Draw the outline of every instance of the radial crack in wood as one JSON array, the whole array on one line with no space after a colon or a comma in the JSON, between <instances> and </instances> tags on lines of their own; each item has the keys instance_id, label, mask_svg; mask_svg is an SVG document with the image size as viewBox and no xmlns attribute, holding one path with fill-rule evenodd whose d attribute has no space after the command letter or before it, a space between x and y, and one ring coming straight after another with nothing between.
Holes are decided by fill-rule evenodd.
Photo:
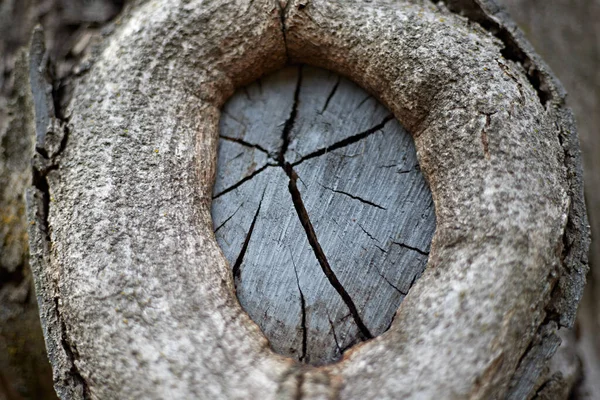
<instances>
[{"instance_id":1,"label":"radial crack in wood","mask_svg":"<svg viewBox=\"0 0 600 400\"><path fill-rule=\"evenodd\" d=\"M398 306L425 267L428 249L435 226L435 218L431 194L419 169L412 140L384 107L347 79L325 70L301 66L287 68L241 90L225 105L222 115L217 174L212 214L217 240L232 266L238 297L243 307L263 330L275 351L304 362L318 365L337 361L345 350L388 329Z\"/></svg>"}]
</instances>

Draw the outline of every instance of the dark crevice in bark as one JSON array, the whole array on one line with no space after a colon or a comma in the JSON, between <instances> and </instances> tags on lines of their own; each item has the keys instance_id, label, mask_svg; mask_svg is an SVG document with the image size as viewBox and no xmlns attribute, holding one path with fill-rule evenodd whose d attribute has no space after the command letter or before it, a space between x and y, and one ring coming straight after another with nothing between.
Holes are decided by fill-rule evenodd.
<instances>
[{"instance_id":1,"label":"dark crevice in bark","mask_svg":"<svg viewBox=\"0 0 600 400\"><path fill-rule=\"evenodd\" d=\"M323 114L327 109L331 100L335 94L339 86L341 80L341 76L338 75L337 81L332 89L332 90L328 96L320 113L321 114Z\"/></svg>"},{"instance_id":2,"label":"dark crevice in bark","mask_svg":"<svg viewBox=\"0 0 600 400\"><path fill-rule=\"evenodd\" d=\"M523 90L523 86L522 84L516 76L511 72L509 67L508 66L497 59L497 63L506 75L510 78L517 84L517 88L519 92L520 96L519 102L523 105L525 100L525 96Z\"/></svg>"},{"instance_id":3,"label":"dark crevice in bark","mask_svg":"<svg viewBox=\"0 0 600 400\"><path fill-rule=\"evenodd\" d=\"M290 250L290 255L296 279L297 287L299 292L301 305L301 317L302 339L302 344L301 355L299 358L299 362L304 362L306 358L307 350L307 336L306 313L306 304L304 295L300 286L300 284L297 269Z\"/></svg>"},{"instance_id":4,"label":"dark crevice in bark","mask_svg":"<svg viewBox=\"0 0 600 400\"><path fill-rule=\"evenodd\" d=\"M355 200L373 207L383 210L387 210L387 209L375 203L352 194L339 190L338 190L319 184L321 187L334 193L341 194Z\"/></svg>"},{"instance_id":5,"label":"dark crevice in bark","mask_svg":"<svg viewBox=\"0 0 600 400\"><path fill-rule=\"evenodd\" d=\"M37 208L38 226L44 236L45 241L49 244L51 239L50 240L49 226L48 222L50 198L48 180L47 182L46 174L33 167L32 174L32 183L35 188L37 188L41 195L39 207Z\"/></svg>"},{"instance_id":6,"label":"dark crevice in bark","mask_svg":"<svg viewBox=\"0 0 600 400\"><path fill-rule=\"evenodd\" d=\"M65 322L60 313L58 297L54 297L56 315L60 322L61 338L61 344L71 366L69 373L75 384L81 386L83 391L82 395L84 400L91 399L90 391L84 379L76 365L76 361L79 357L78 353L74 345L71 344L67 336L67 330ZM69 382L65 382L65 386L69 386Z\"/></svg>"},{"instance_id":7,"label":"dark crevice in bark","mask_svg":"<svg viewBox=\"0 0 600 400\"><path fill-rule=\"evenodd\" d=\"M224 140L237 143L243 146L256 149L264 153L269 156L271 156L271 155L268 150L261 146L260 145L247 142L242 139L230 137L224 135L220 135L219 137Z\"/></svg>"},{"instance_id":8,"label":"dark crevice in bark","mask_svg":"<svg viewBox=\"0 0 600 400\"><path fill-rule=\"evenodd\" d=\"M212 198L213 200L218 198L223 195L234 190L239 187L246 182L252 179L260 173L269 167L274 166L271 164L267 164L252 173L239 181L236 183L223 190L219 193L213 196Z\"/></svg>"},{"instance_id":9,"label":"dark crevice in bark","mask_svg":"<svg viewBox=\"0 0 600 400\"><path fill-rule=\"evenodd\" d=\"M38 163L34 163L32 170L32 186L36 188L39 196L36 207L37 215L37 228L42 235L43 246L47 257L51 257L50 252L52 244L51 231L49 223L50 199L50 187L47 176L52 171L59 169L59 157L65 150L69 141L70 131L68 127L68 121L63 112L65 93L52 77L53 66L45 57L45 49L43 45L43 36L38 32L34 39L36 46L32 45L32 59L34 63L30 71L30 81L38 81L37 85L32 85L33 94L38 100L34 105L36 112L43 114L48 110L53 110L53 115L49 116L47 123L36 126L36 153L43 159ZM89 387L76 365L78 354L74 346L68 338L66 325L59 308L59 296L57 292L54 298L53 310L57 321L54 328L60 331L60 345L63 349L70 367L62 376L63 382L63 387L71 387L74 391L80 386L82 393L82 398L87 400L91 398ZM52 119L59 123L63 134L57 150L53 155L45 147L46 130L52 125ZM39 68L50 74L45 78L40 76ZM51 98L49 99L45 96L47 88L51 88ZM58 292L58 283L54 281L55 288Z\"/></svg>"},{"instance_id":10,"label":"dark crevice in bark","mask_svg":"<svg viewBox=\"0 0 600 400\"><path fill-rule=\"evenodd\" d=\"M393 120L394 116L390 114L384 118L382 122L363 132L356 134L331 145L324 148L319 149L303 157L299 160L293 163L292 166L296 166L307 160L314 158L335 150L339 149L357 142L377 132L383 128L389 121Z\"/></svg>"},{"instance_id":11,"label":"dark crevice in bark","mask_svg":"<svg viewBox=\"0 0 600 400\"><path fill-rule=\"evenodd\" d=\"M514 35L509 29L496 19L492 18L482 7L476 0L442 0L451 12L465 16L470 20L478 24L497 38L505 45L501 52L502 56L506 59L520 64L524 67L527 78L536 92L542 105L545 106L547 102L553 98L553 95L549 88L552 86L547 83L548 78L536 65L534 61L526 53L518 43ZM435 4L439 1L436 0L430 0Z\"/></svg>"},{"instance_id":12,"label":"dark crevice in bark","mask_svg":"<svg viewBox=\"0 0 600 400\"><path fill-rule=\"evenodd\" d=\"M263 198L260 199L259 205L250 226L241 250L233 266L232 271L234 278L234 282L236 287L239 280L241 276L241 266L251 238L261 207L264 196L264 191L263 193Z\"/></svg>"},{"instance_id":13,"label":"dark crevice in bark","mask_svg":"<svg viewBox=\"0 0 600 400\"><path fill-rule=\"evenodd\" d=\"M69 139L70 131L69 127L68 126L68 120L64 118L62 127L63 129L63 136L60 143L59 148L57 152L54 157L56 157L62 154L66 148Z\"/></svg>"},{"instance_id":14,"label":"dark crevice in bark","mask_svg":"<svg viewBox=\"0 0 600 400\"><path fill-rule=\"evenodd\" d=\"M514 44L513 40L508 31L505 29L496 36L505 44L505 48L500 52L505 59L520 63L523 65L526 71L526 77L536 92L540 100L540 103L544 106L552 97L551 93L543 90L542 88L545 84L543 75L538 69L533 67L533 62ZM514 46L513 48L508 44L512 42Z\"/></svg>"},{"instance_id":15,"label":"dark crevice in bark","mask_svg":"<svg viewBox=\"0 0 600 400\"><path fill-rule=\"evenodd\" d=\"M550 297L550 301L545 309L546 315L541 325L539 326L543 326L553 322L557 323L560 328L560 315L557 310L552 307L552 300L562 298L564 294L561 289L562 289L558 283L558 277L560 274L560 272L555 270L549 274L547 279L549 285L551 289ZM563 234L563 241L565 236Z\"/></svg>"},{"instance_id":16,"label":"dark crevice in bark","mask_svg":"<svg viewBox=\"0 0 600 400\"><path fill-rule=\"evenodd\" d=\"M418 248L410 246L406 244L399 242L392 241L392 243L406 249L418 252L419 254L427 256L429 255L429 252L424 251Z\"/></svg>"},{"instance_id":17,"label":"dark crevice in bark","mask_svg":"<svg viewBox=\"0 0 600 400\"><path fill-rule=\"evenodd\" d=\"M290 114L288 118L285 122L282 132L282 145L280 151L278 155L278 159L279 163L283 166L285 162L285 154L287 151L289 144L289 137L292 130L294 126L296 121L299 102L299 96L302 83L302 64L298 68L298 77L294 95L293 103L292 108Z\"/></svg>"},{"instance_id":18,"label":"dark crevice in bark","mask_svg":"<svg viewBox=\"0 0 600 400\"><path fill-rule=\"evenodd\" d=\"M309 242L320 266L328 280L332 286L340 296L348 308L358 328L361 335L366 339L371 339L373 336L362 320L352 299L339 280L333 271L318 240L307 211L304 205L296 183L298 176L292 168L290 164L285 164L284 168L289 178L289 183L288 188L292 197L293 203L301 223L306 233Z\"/></svg>"},{"instance_id":19,"label":"dark crevice in bark","mask_svg":"<svg viewBox=\"0 0 600 400\"><path fill-rule=\"evenodd\" d=\"M286 12L288 7L291 0L285 1L285 4L282 4L282 0L277 1L279 7L280 15L280 22L285 53L286 53L286 62L288 65L290 60L287 42L286 23Z\"/></svg>"},{"instance_id":20,"label":"dark crevice in bark","mask_svg":"<svg viewBox=\"0 0 600 400\"><path fill-rule=\"evenodd\" d=\"M64 120L65 116L63 112L63 108L64 104L68 101L68 88L66 84L66 80L61 80L56 77L55 66L51 63L49 63L48 68L48 72L51 84L51 94L52 98L55 117L60 120Z\"/></svg>"},{"instance_id":21,"label":"dark crevice in bark","mask_svg":"<svg viewBox=\"0 0 600 400\"><path fill-rule=\"evenodd\" d=\"M535 394L530 398L535 399L539 399L540 394L547 388L550 387L551 383L554 382L555 378L555 376L551 376L551 377L540 385L535 392ZM571 398L570 396L569 399Z\"/></svg>"},{"instance_id":22,"label":"dark crevice in bark","mask_svg":"<svg viewBox=\"0 0 600 400\"><path fill-rule=\"evenodd\" d=\"M38 146L38 145L36 142L35 150L43 159L48 160L49 158L49 156L45 148Z\"/></svg>"}]
</instances>

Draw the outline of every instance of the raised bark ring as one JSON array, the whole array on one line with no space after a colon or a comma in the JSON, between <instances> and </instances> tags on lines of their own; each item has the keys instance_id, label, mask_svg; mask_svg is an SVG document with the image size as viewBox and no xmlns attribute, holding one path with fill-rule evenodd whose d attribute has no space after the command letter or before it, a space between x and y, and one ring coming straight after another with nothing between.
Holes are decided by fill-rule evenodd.
<instances>
[{"instance_id":1,"label":"raised bark ring","mask_svg":"<svg viewBox=\"0 0 600 400\"><path fill-rule=\"evenodd\" d=\"M63 114L69 118L66 144L52 156L58 166L45 174L47 194L38 184L40 228L31 228L33 263L45 335L59 393L65 398L255 398L494 398L532 389L538 377L527 370L534 337L559 324L571 325L586 271L587 226L582 198L578 144L570 112L565 108L562 89L492 2L484 0L447 1L449 8L422 0L375 0L368 2L310 0L292 1L284 7L274 0L206 1L154 0L129 7L99 52L89 72L77 79L73 99ZM389 332L350 351L340 363L322 368L306 367L272 353L260 331L239 306L234 293L232 277L212 232L210 205L218 136L219 109L235 89L288 62L304 62L346 75L381 100L414 136L421 168L429 182L436 208L437 225L427 269L402 303ZM46 217L42 198L51 198Z\"/></svg>"}]
</instances>

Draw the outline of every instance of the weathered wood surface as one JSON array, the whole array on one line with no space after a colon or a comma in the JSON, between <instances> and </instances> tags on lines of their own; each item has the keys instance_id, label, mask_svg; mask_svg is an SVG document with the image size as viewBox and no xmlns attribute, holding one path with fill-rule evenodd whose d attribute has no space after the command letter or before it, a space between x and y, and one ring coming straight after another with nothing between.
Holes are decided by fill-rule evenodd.
<instances>
[{"instance_id":1,"label":"weathered wood surface","mask_svg":"<svg viewBox=\"0 0 600 400\"><path fill-rule=\"evenodd\" d=\"M243 308L261 328L275 351L305 363L322 364L338 360L344 350L365 339L376 336L387 330L400 303L425 267L435 224L435 215L430 191L420 171L412 138L377 100L348 80L330 72L305 66L289 67L236 92L224 107L221 120L217 170L212 211L216 238L233 270L237 294ZM341 286L329 281L308 239L292 197L302 202L330 268ZM290 178L285 171L287 162L298 176L294 195L288 189ZM339 293L343 291L348 294L345 300Z\"/></svg>"},{"instance_id":2,"label":"weathered wood surface","mask_svg":"<svg viewBox=\"0 0 600 400\"><path fill-rule=\"evenodd\" d=\"M82 75L74 79L73 101L50 120L47 128L66 127L63 146L47 153L54 169L42 171L38 184L29 193L29 219L39 222L30 229L32 260L45 336L60 396L67 398L385 398L496 398L515 393L535 394L543 365L557 340L553 327L572 324L584 281L588 240L577 139L569 110L564 107L564 92L522 37L490 0L468 0L434 3L422 0L354 2L290 1L283 10L278 0L202 1L155 0L132 3ZM317 369L271 352L264 336L238 304L231 270L216 241L210 209L216 166L220 109L235 90L291 62L323 67L350 78L382 101L414 137L421 168L430 185L436 213L436 228L426 269L403 300L388 331L349 350L340 362ZM297 178L296 190L305 190Z\"/></svg>"},{"instance_id":3,"label":"weathered wood surface","mask_svg":"<svg viewBox=\"0 0 600 400\"><path fill-rule=\"evenodd\" d=\"M498 3L505 5L515 20L524 31L536 50L545 59L564 85L568 93L567 104L572 108L577 122L583 158L586 202L593 238L590 249L590 271L587 275L587 283L578 313L577 328L572 334L571 349L576 349L577 358L571 354L572 362L578 369L571 374L576 381L575 394L576 399L600 399L600 314L600 133L600 75L597 70L600 63L600 0L580 0L576 2L568 0L554 0L550 2L542 0L502 0ZM564 376L569 376L569 369L560 372Z\"/></svg>"},{"instance_id":4,"label":"weathered wood surface","mask_svg":"<svg viewBox=\"0 0 600 400\"><path fill-rule=\"evenodd\" d=\"M23 107L23 98L31 95L27 62L25 57L32 30L37 23L45 28L48 49L46 60L52 65L54 83L53 94L56 101L61 104L61 98L69 89L62 85L61 79L75 72L71 69L86 55L94 36L98 35L102 25L122 8L122 0L94 0L85 2L74 0L2 0L0 4L0 399L39 400L57 399L52 380L52 372L46 351L28 258L27 231L25 211L25 190L31 183L31 159L35 138L30 134L34 128L32 110Z\"/></svg>"},{"instance_id":5,"label":"weathered wood surface","mask_svg":"<svg viewBox=\"0 0 600 400\"><path fill-rule=\"evenodd\" d=\"M13 72L10 76L12 86L9 90L0 79L0 399L51 399L53 394L50 366L46 355L33 284L33 278L29 267L27 227L28 223L25 211L25 191L31 184L31 158L33 154L35 127L33 120L32 97L29 82L27 48L23 47L13 55L16 59ZM0 33L3 30L0 22Z\"/></svg>"}]
</instances>

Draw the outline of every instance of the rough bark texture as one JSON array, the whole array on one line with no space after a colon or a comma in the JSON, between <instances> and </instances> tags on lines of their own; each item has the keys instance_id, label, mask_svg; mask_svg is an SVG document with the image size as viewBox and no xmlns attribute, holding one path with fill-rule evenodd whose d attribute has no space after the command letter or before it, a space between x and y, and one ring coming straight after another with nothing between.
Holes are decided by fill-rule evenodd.
<instances>
[{"instance_id":1,"label":"rough bark texture","mask_svg":"<svg viewBox=\"0 0 600 400\"><path fill-rule=\"evenodd\" d=\"M0 5L0 228L0 399L56 399L56 394L52 386L52 372L47 358L29 264L29 252L25 211L25 190L31 183L31 161L35 136L26 53L33 25L40 22L47 31L49 46L47 57L56 67L53 72L53 95L57 100L65 90L61 81L84 54L86 47L91 41L92 33L119 10L122 0L97 0L82 2L74 0L3 0Z\"/></svg>"},{"instance_id":2,"label":"rough bark texture","mask_svg":"<svg viewBox=\"0 0 600 400\"><path fill-rule=\"evenodd\" d=\"M73 98L66 109L52 113L38 68L40 49L33 51L32 83L35 89L39 180L29 193L29 219L37 222L30 230L32 261L45 336L59 394L64 398L152 398L175 397L234 398L497 398L535 394L543 364L557 346L555 327L572 325L587 266L588 229L583 202L577 137L570 112L564 106L564 92L507 18L489 1L448 1L447 6L419 0L358 2L292 1L284 7L273 1L154 1L140 2L127 11L101 47L87 73L75 79ZM349 351L341 362L328 367L307 367L272 353L264 336L238 305L228 264L213 235L210 211L218 137L219 110L234 90L291 61L324 67L351 78L383 102L414 137L421 168L432 189L437 224L427 268L402 303L388 332Z\"/></svg>"},{"instance_id":3,"label":"rough bark texture","mask_svg":"<svg viewBox=\"0 0 600 400\"><path fill-rule=\"evenodd\" d=\"M33 122L32 104L27 64L26 49L23 48L14 55L16 59L15 73L11 75L11 89L3 92L6 96L0 96L0 115L0 399L41 398L51 398L53 391L50 366L46 354L39 322L38 310L29 266L27 228L24 197L25 190L31 183L31 169L30 160L33 154L33 141L35 129Z\"/></svg>"},{"instance_id":4,"label":"rough bark texture","mask_svg":"<svg viewBox=\"0 0 600 400\"><path fill-rule=\"evenodd\" d=\"M567 104L572 107L578 124L578 130L581 138L585 180L586 184L585 193L593 238L600 238L600 134L599 128L600 124L600 75L597 70L600 63L600 0L581 0L576 2L565 0L555 0L551 2L539 0L504 0L502 1L536 48L560 79L569 93ZM592 399L600 398L600 305L600 240L593 240L590 252L590 272L578 316L576 349L583 366L583 379L576 389L577 398Z\"/></svg>"}]
</instances>

